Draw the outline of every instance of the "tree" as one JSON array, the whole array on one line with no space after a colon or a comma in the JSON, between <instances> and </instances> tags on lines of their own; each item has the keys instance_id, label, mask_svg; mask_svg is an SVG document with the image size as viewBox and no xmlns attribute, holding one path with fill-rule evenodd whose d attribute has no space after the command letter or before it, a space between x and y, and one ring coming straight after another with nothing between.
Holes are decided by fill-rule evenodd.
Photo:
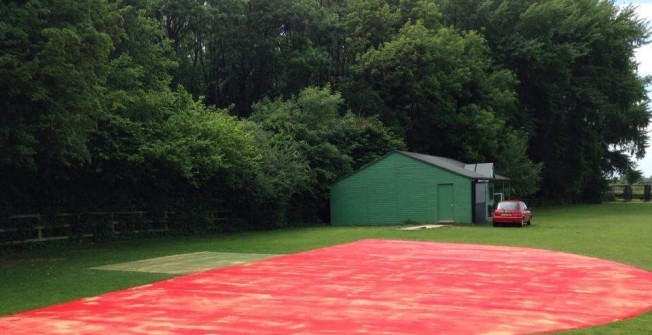
<instances>
[{"instance_id":1,"label":"tree","mask_svg":"<svg viewBox=\"0 0 652 335\"><path fill-rule=\"evenodd\" d=\"M627 185L631 185L630 186L639 182L643 179L643 172L639 170L635 170L633 169L629 171L624 175Z\"/></svg>"},{"instance_id":2,"label":"tree","mask_svg":"<svg viewBox=\"0 0 652 335\"><path fill-rule=\"evenodd\" d=\"M339 93L333 93L328 86L323 88L309 87L301 91L299 95L287 99L265 100L255 104L250 120L257 123L263 129L271 134L272 143L276 145L283 144L292 148L292 156L299 162L306 162L308 170L305 176L297 175L292 178L301 178L306 181L300 191L295 193L288 206L290 218L308 220L327 220L327 203L329 188L334 180L353 171L354 167L358 167L393 150L402 149L404 145L395 135L374 118L361 118L346 112L342 116L343 101Z\"/></svg>"},{"instance_id":3,"label":"tree","mask_svg":"<svg viewBox=\"0 0 652 335\"><path fill-rule=\"evenodd\" d=\"M353 59L363 54L372 48L379 48L384 43L392 40L406 23L414 23L418 21L429 29L441 28L441 14L433 2L422 0L405 1L371 0L355 0L346 2L343 20L347 33L347 47Z\"/></svg>"},{"instance_id":4,"label":"tree","mask_svg":"<svg viewBox=\"0 0 652 335\"><path fill-rule=\"evenodd\" d=\"M35 0L22 4L15 2L3 2L0 6L2 17L0 27L0 100L0 166L46 170L53 165L67 166L73 164L83 164L89 162L88 137L95 130L97 118L104 113L102 103L103 87L109 72L109 56L114 47L114 42L123 37L122 19L116 10L116 6L106 1L57 1Z\"/></svg>"},{"instance_id":5,"label":"tree","mask_svg":"<svg viewBox=\"0 0 652 335\"><path fill-rule=\"evenodd\" d=\"M182 87L174 91L169 89L171 77L169 73L175 66L165 34L141 2L135 1L134 6L100 1L85 2L31 1L26 4L3 4L4 20L9 23L1 26L5 48L0 59L3 90L2 139L2 161L3 207L18 211L25 209L33 211L127 208L169 208L174 198L199 203L205 200L223 208L234 205L226 194L236 194L247 187L246 181L258 174L260 155L245 124L224 111L208 108L201 102L194 101Z\"/></svg>"},{"instance_id":6,"label":"tree","mask_svg":"<svg viewBox=\"0 0 652 335\"><path fill-rule=\"evenodd\" d=\"M469 0L463 5L456 1L442 0L441 6L445 19L461 30L476 30L482 32L491 48L493 59L515 73L518 80L517 92L522 109L506 117L509 126L528 124L530 139L528 152L535 161L544 162L541 196L576 201L599 201L606 176L627 171L633 164L626 154L641 158L648 140L644 130L651 120L645 86L649 79L637 77L633 50L647 42L649 31L644 22L637 18L631 7L619 9L613 2L591 0L513 1Z\"/></svg>"},{"instance_id":7,"label":"tree","mask_svg":"<svg viewBox=\"0 0 652 335\"><path fill-rule=\"evenodd\" d=\"M500 115L506 109L514 109L516 101L512 88L515 82L509 72L492 69L487 48L482 38L474 33L460 34L451 29L443 28L431 31L419 21L414 24L406 24L397 37L376 49L372 49L364 55L356 68L357 80L363 83L355 87L367 87L364 91L355 92L350 102L357 103L353 108L366 115L378 114L381 119L405 136L410 149L420 152L442 155L468 161L477 161L496 156L502 133L508 132Z\"/></svg>"},{"instance_id":8,"label":"tree","mask_svg":"<svg viewBox=\"0 0 652 335\"><path fill-rule=\"evenodd\" d=\"M650 113L645 88L650 79L636 76L633 51L649 41L650 29L628 8L619 9L610 1L588 0L466 0L276 1L252 0L104 0L92 1L30 0L0 4L0 158L1 208L21 209L164 208L181 199L184 204L229 209L235 215L268 228L289 220L327 219L328 187L334 180L395 149L405 149L472 162L494 161L499 172L511 178L515 193L524 197L538 190L540 196L572 201L598 201L607 177L635 169L631 156L641 158L645 151Z\"/></svg>"},{"instance_id":9,"label":"tree","mask_svg":"<svg viewBox=\"0 0 652 335\"><path fill-rule=\"evenodd\" d=\"M189 0L181 2L166 0L160 0L153 3L156 16L165 28L173 42L180 66L174 77L175 82L181 83L196 96L203 96L207 104L223 107L234 105L233 112L241 116L248 116L252 103L267 96L290 95L309 85L321 85L330 82L331 60L326 50L327 46L318 45L316 32L327 33L330 26L324 27L321 19L328 16L324 7L318 7L314 1L302 0L298 1L228 0L203 1Z\"/></svg>"},{"instance_id":10,"label":"tree","mask_svg":"<svg viewBox=\"0 0 652 335\"><path fill-rule=\"evenodd\" d=\"M529 159L527 153L527 148L528 139L523 133L517 132L513 132L507 134L501 138L501 145L498 154L495 158L495 165L496 171L500 174L510 178L511 191L510 194L513 198L521 198L533 195L540 189L541 175L541 171L543 167L543 163L536 163Z\"/></svg>"},{"instance_id":11,"label":"tree","mask_svg":"<svg viewBox=\"0 0 652 335\"><path fill-rule=\"evenodd\" d=\"M73 188L70 179L76 177L76 171L87 167L91 159L90 139L97 126L98 120L107 112L104 105L105 85L110 72L110 59L116 43L124 37L123 20L116 5L107 1L81 1L33 0L20 2L1 2L0 7L0 117L0 188L4 189L0 197L0 210L40 210L69 200L73 202L82 197L68 193L64 196L68 187Z\"/></svg>"}]
</instances>

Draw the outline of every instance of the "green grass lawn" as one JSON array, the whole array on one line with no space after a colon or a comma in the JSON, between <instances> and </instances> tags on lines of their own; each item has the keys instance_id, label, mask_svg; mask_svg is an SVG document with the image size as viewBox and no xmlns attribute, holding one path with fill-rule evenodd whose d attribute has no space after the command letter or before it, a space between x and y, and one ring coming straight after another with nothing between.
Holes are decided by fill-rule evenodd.
<instances>
[{"instance_id":1,"label":"green grass lawn","mask_svg":"<svg viewBox=\"0 0 652 335\"><path fill-rule=\"evenodd\" d=\"M166 274L90 270L91 267L185 253L204 251L273 254L291 253L368 238L404 239L519 246L556 250L617 261L652 271L652 205L635 202L572 206L534 209L533 226L522 228L494 228L489 225L460 225L436 229L415 231L400 231L393 227L320 227L291 229L269 232L256 232L204 237L181 237L123 241L93 245L89 244L16 253L4 252L0 257L0 315L12 313L153 282L172 277ZM652 331L652 311L632 319L562 334L596 334L649 335Z\"/></svg>"}]
</instances>

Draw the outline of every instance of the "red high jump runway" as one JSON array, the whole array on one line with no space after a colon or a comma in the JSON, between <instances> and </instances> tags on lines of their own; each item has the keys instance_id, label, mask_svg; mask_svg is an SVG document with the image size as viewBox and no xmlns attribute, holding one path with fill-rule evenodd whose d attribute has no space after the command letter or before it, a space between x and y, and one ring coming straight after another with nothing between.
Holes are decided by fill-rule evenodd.
<instances>
[{"instance_id":1,"label":"red high jump runway","mask_svg":"<svg viewBox=\"0 0 652 335\"><path fill-rule=\"evenodd\" d=\"M199 273L90 298L25 312L0 318L0 334L144 334L155 335L178 334L370 334L376 335L429 334L518 334L541 333L592 326L632 317L652 309L652 273L626 265L598 259L551 251L521 248L459 244L374 240L363 241L273 258L257 262Z\"/></svg>"}]
</instances>

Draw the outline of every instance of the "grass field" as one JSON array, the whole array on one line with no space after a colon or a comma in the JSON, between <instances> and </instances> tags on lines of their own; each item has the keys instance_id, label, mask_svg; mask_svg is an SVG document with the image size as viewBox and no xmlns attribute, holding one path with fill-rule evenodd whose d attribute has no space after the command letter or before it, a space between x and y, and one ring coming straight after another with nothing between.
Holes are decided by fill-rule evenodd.
<instances>
[{"instance_id":1,"label":"grass field","mask_svg":"<svg viewBox=\"0 0 652 335\"><path fill-rule=\"evenodd\" d=\"M393 227L326 227L300 228L269 232L257 232L205 237L186 237L123 241L103 244L74 246L17 253L3 253L0 257L0 315L7 314L148 283L173 277L167 274L92 270L88 268L105 265L178 254L204 251L273 254L291 253L368 238L406 239L519 246L557 250L617 261L652 271L652 204L632 203L601 204L534 209L533 226L522 228L494 228L489 225L457 226L417 231L400 231ZM646 335L652 333L652 311L635 318L602 326L564 333L569 334L611 334Z\"/></svg>"}]
</instances>

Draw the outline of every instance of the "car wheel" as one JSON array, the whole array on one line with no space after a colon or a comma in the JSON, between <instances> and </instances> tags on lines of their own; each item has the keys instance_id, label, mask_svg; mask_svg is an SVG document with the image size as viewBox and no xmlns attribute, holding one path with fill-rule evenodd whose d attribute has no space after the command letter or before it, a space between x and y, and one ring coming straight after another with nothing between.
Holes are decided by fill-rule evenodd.
<instances>
[{"instance_id":1,"label":"car wheel","mask_svg":"<svg viewBox=\"0 0 652 335\"><path fill-rule=\"evenodd\" d=\"M493 222L492 221L493 227L498 227L498 223L497 222Z\"/></svg>"},{"instance_id":2,"label":"car wheel","mask_svg":"<svg viewBox=\"0 0 652 335\"><path fill-rule=\"evenodd\" d=\"M520 220L520 227L524 227L525 226L525 222L523 218Z\"/></svg>"},{"instance_id":3,"label":"car wheel","mask_svg":"<svg viewBox=\"0 0 652 335\"><path fill-rule=\"evenodd\" d=\"M526 223L527 225L531 225L531 218L532 220L531 216L528 221Z\"/></svg>"}]
</instances>

